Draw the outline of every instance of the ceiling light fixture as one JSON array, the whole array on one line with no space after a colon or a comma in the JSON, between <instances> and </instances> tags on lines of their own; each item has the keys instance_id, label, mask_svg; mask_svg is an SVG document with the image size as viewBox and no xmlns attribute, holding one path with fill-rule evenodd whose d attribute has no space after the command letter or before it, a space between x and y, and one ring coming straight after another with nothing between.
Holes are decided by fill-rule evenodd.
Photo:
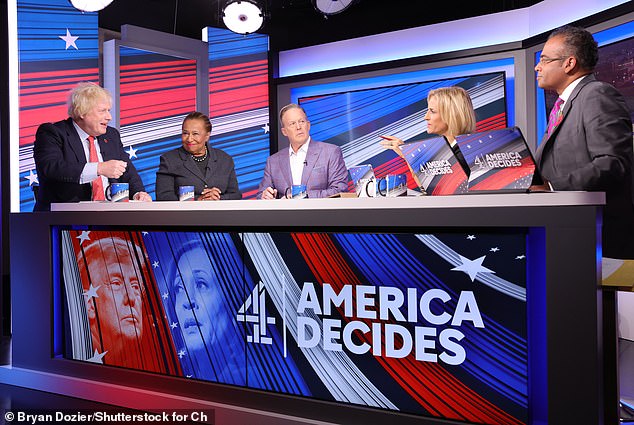
<instances>
[{"instance_id":1,"label":"ceiling light fixture","mask_svg":"<svg viewBox=\"0 0 634 425\"><path fill-rule=\"evenodd\" d=\"M99 11L103 9L109 5L114 0L70 0L71 4L77 9L81 11L88 12L94 12Z\"/></svg>"},{"instance_id":2,"label":"ceiling light fixture","mask_svg":"<svg viewBox=\"0 0 634 425\"><path fill-rule=\"evenodd\" d=\"M229 0L223 9L223 21L227 28L233 32L240 34L250 34L260 29L264 21L264 15L261 7L257 1L251 0Z\"/></svg>"},{"instance_id":3,"label":"ceiling light fixture","mask_svg":"<svg viewBox=\"0 0 634 425\"><path fill-rule=\"evenodd\" d=\"M312 0L314 6L316 10L326 16L335 14L340 13L347 9L357 1L355 0Z\"/></svg>"}]
</instances>

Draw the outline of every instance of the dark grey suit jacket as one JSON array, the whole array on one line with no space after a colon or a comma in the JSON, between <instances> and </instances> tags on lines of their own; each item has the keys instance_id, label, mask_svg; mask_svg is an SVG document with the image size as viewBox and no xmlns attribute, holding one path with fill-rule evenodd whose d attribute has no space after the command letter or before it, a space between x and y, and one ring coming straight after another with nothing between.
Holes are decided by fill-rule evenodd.
<instances>
[{"instance_id":1,"label":"dark grey suit jacket","mask_svg":"<svg viewBox=\"0 0 634 425\"><path fill-rule=\"evenodd\" d=\"M212 148L208 144L209 159L204 174L188 152L181 147L163 154L160 158L160 163L156 178L156 197L158 201L178 200L178 194L179 186L186 185L193 185L195 189L195 197L199 197L204 188L217 187L221 192L221 199L242 199L242 194L239 188L232 157L221 150Z\"/></svg>"},{"instance_id":2,"label":"dark grey suit jacket","mask_svg":"<svg viewBox=\"0 0 634 425\"><path fill-rule=\"evenodd\" d=\"M622 258L634 258L634 195L632 191L634 186L632 123L629 111L622 95L611 85L596 80L593 75L587 75L577 86L564 106L562 120L549 137L545 136L536 152L536 161L542 176L550 182L555 190L568 190L605 191L607 204L603 213L603 255L607 257Z\"/></svg>"},{"instance_id":3,"label":"dark grey suit jacket","mask_svg":"<svg viewBox=\"0 0 634 425\"><path fill-rule=\"evenodd\" d=\"M319 142L311 140L308 146L305 166L302 174L301 183L307 186L307 193L309 198L323 198L346 191L348 187L348 174L340 147L332 144ZM259 200L267 186L278 190L277 198L283 198L287 188L293 184L288 147L267 158L264 174L259 186L257 197Z\"/></svg>"},{"instance_id":4,"label":"dark grey suit jacket","mask_svg":"<svg viewBox=\"0 0 634 425\"><path fill-rule=\"evenodd\" d=\"M90 183L79 184L80 176L87 161L82 143L76 130L72 123L72 118L54 123L47 123L40 125L37 131L34 146L34 157L39 183L39 187L34 211L49 211L51 203L57 203L87 201L91 200L92 190ZM141 179L123 147L118 130L108 126L106 133L97 138L103 161L117 159L128 163L125 173L119 179L110 179L111 182L128 182L130 186L130 196L145 190Z\"/></svg>"}]
</instances>

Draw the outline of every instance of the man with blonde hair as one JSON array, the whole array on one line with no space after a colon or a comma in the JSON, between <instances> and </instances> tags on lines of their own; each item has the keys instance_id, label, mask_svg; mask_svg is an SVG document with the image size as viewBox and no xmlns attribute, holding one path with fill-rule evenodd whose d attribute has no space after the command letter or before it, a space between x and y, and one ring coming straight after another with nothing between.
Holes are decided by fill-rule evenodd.
<instances>
[{"instance_id":1,"label":"man with blonde hair","mask_svg":"<svg viewBox=\"0 0 634 425\"><path fill-rule=\"evenodd\" d=\"M34 158L40 186L37 195L34 211L48 211L51 203L89 201L99 201L105 198L105 188L112 182L129 183L130 193L135 200L151 201L151 197L146 193L141 179L123 148L119 133L116 129L108 126L111 116L110 112L112 101L110 94L104 89L93 83L85 82L79 84L70 91L68 102L68 119L53 123L47 123L40 125L37 131L34 147Z\"/></svg>"}]
</instances>

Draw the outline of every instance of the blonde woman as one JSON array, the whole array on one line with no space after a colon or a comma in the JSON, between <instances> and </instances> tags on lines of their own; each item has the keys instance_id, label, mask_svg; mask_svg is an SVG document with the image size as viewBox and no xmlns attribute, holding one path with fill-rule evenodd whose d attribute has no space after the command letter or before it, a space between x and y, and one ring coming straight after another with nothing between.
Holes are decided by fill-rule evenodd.
<instances>
[{"instance_id":1,"label":"blonde woman","mask_svg":"<svg viewBox=\"0 0 634 425\"><path fill-rule=\"evenodd\" d=\"M428 108L424 118L427 123L427 133L445 136L466 174L470 175L470 169L458 147L456 141L458 135L475 132L476 122L475 113L470 96L462 87L452 86L432 90L427 94ZM394 136L381 136L384 140L380 141L383 147L394 150L399 156L403 156L400 146L405 142Z\"/></svg>"}]
</instances>

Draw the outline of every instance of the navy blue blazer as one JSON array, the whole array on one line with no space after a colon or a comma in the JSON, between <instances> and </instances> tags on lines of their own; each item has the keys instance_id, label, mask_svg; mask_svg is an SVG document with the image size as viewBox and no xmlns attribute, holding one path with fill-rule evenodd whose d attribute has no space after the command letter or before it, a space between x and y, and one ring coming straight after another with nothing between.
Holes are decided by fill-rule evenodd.
<instances>
[{"instance_id":1,"label":"navy blue blazer","mask_svg":"<svg viewBox=\"0 0 634 425\"><path fill-rule=\"evenodd\" d=\"M91 183L79 184L82 171L87 161L81 141L70 117L68 119L54 123L47 123L40 125L37 131L34 146L34 157L39 183L34 211L49 211L51 203L60 203L86 201L90 201L92 197ZM106 134L97 137L102 157L104 161L115 159L128 162L125 173L119 179L110 179L111 182L127 182L130 186L130 196L145 189L140 176L124 150L119 133L115 128L107 127Z\"/></svg>"}]
</instances>

